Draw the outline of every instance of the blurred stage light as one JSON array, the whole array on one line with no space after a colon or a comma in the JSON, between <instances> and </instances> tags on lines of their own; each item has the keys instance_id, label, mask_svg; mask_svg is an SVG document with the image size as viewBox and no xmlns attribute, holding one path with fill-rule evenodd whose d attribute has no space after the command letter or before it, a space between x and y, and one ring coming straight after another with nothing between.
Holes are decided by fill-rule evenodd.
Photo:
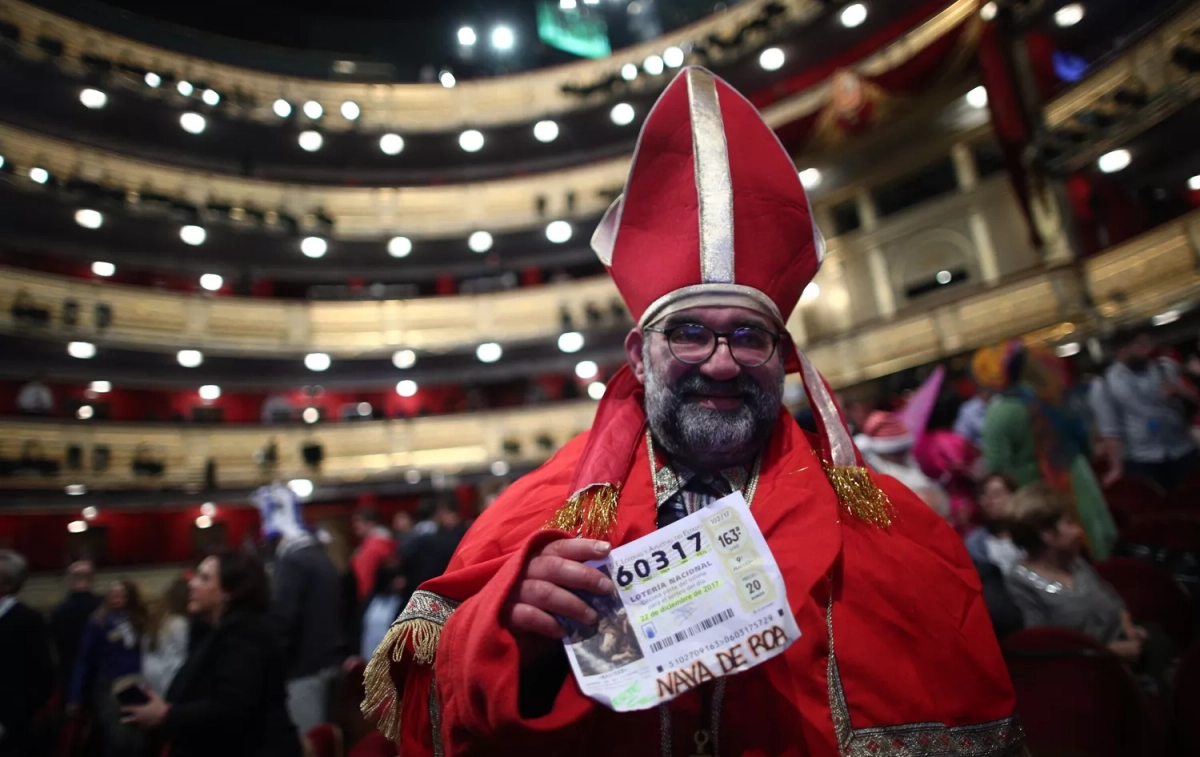
<instances>
[{"instance_id":1,"label":"blurred stage light","mask_svg":"<svg viewBox=\"0 0 1200 757\"><path fill-rule=\"evenodd\" d=\"M462 132L459 137L459 144L462 149L467 152L477 152L484 146L484 137L480 131L471 129Z\"/></svg>"},{"instance_id":2,"label":"blurred stage light","mask_svg":"<svg viewBox=\"0 0 1200 757\"><path fill-rule=\"evenodd\" d=\"M87 531L88 527L86 522L82 520L76 520L68 523L67 528L70 533L82 533ZM66 493L70 494L73 493L69 491ZM81 494L85 492L77 492ZM69 490L70 486L66 488Z\"/></svg>"},{"instance_id":3,"label":"blurred stage light","mask_svg":"<svg viewBox=\"0 0 1200 757\"><path fill-rule=\"evenodd\" d=\"M1189 190L1194 191L1200 191L1200 175L1194 175L1188 179L1187 183Z\"/></svg>"},{"instance_id":4,"label":"blurred stage light","mask_svg":"<svg viewBox=\"0 0 1200 757\"><path fill-rule=\"evenodd\" d=\"M408 398L414 396L418 390L418 386L416 382L411 380L402 380L396 384L395 391L399 396Z\"/></svg>"},{"instance_id":5,"label":"blurred stage light","mask_svg":"<svg viewBox=\"0 0 1200 757\"><path fill-rule=\"evenodd\" d=\"M488 231L475 231L468 238L468 247L474 252L482 254L490 250L493 245L493 237Z\"/></svg>"},{"instance_id":6,"label":"blurred stage light","mask_svg":"<svg viewBox=\"0 0 1200 757\"><path fill-rule=\"evenodd\" d=\"M325 255L328 249L328 244L326 240L320 237L310 236L303 239L300 246L302 254L310 258L319 258Z\"/></svg>"},{"instance_id":7,"label":"blurred stage light","mask_svg":"<svg viewBox=\"0 0 1200 757\"><path fill-rule=\"evenodd\" d=\"M320 419L320 413L316 408L308 407L302 413L302 419L309 424L314 424Z\"/></svg>"},{"instance_id":8,"label":"blurred stage light","mask_svg":"<svg viewBox=\"0 0 1200 757\"><path fill-rule=\"evenodd\" d=\"M460 45L467 46L473 46L477 40L477 36L473 28L468 26L464 26L459 29L457 33L457 38Z\"/></svg>"},{"instance_id":9,"label":"blurred stage light","mask_svg":"<svg viewBox=\"0 0 1200 757\"><path fill-rule=\"evenodd\" d=\"M406 482L414 485L420 482L421 478L421 474L419 470L411 469L406 471L404 477Z\"/></svg>"},{"instance_id":10,"label":"blurred stage light","mask_svg":"<svg viewBox=\"0 0 1200 757\"><path fill-rule=\"evenodd\" d=\"M201 276L199 282L201 287L208 291L218 291L223 285L223 277L217 274L209 273Z\"/></svg>"},{"instance_id":11,"label":"blurred stage light","mask_svg":"<svg viewBox=\"0 0 1200 757\"><path fill-rule=\"evenodd\" d=\"M94 275L107 278L113 276L115 273L116 269L115 265L109 262L97 261L91 265L91 270Z\"/></svg>"},{"instance_id":12,"label":"blurred stage light","mask_svg":"<svg viewBox=\"0 0 1200 757\"><path fill-rule=\"evenodd\" d=\"M602 382L596 381L588 385L587 392L590 398L597 401L603 398L607 386Z\"/></svg>"},{"instance_id":13,"label":"blurred stage light","mask_svg":"<svg viewBox=\"0 0 1200 757\"><path fill-rule=\"evenodd\" d=\"M538 142L547 143L554 141L559 136L559 128L556 122L552 120L543 120L536 123L533 129L533 133Z\"/></svg>"},{"instance_id":14,"label":"blurred stage light","mask_svg":"<svg viewBox=\"0 0 1200 757\"><path fill-rule=\"evenodd\" d=\"M321 372L327 370L331 364L331 360L328 354L322 353L311 353L305 356L304 363L309 370L316 372Z\"/></svg>"},{"instance_id":15,"label":"blurred stage light","mask_svg":"<svg viewBox=\"0 0 1200 757\"><path fill-rule=\"evenodd\" d=\"M625 81L632 81L636 79L638 75L638 69L636 65L632 63L625 63L620 70L621 76Z\"/></svg>"},{"instance_id":16,"label":"blurred stage light","mask_svg":"<svg viewBox=\"0 0 1200 757\"><path fill-rule=\"evenodd\" d=\"M205 529L210 528L213 523L211 516L199 515L195 520L195 524L198 528Z\"/></svg>"},{"instance_id":17,"label":"blurred stage light","mask_svg":"<svg viewBox=\"0 0 1200 757\"><path fill-rule=\"evenodd\" d=\"M610 112L610 119L617 125L622 126L630 124L634 120L635 114L633 106L627 103L619 103L614 105Z\"/></svg>"},{"instance_id":18,"label":"blurred stage light","mask_svg":"<svg viewBox=\"0 0 1200 757\"><path fill-rule=\"evenodd\" d=\"M672 45L665 50L662 57L665 65L671 68L678 68L684 63L685 55L681 48Z\"/></svg>"},{"instance_id":19,"label":"blurred stage light","mask_svg":"<svg viewBox=\"0 0 1200 757\"><path fill-rule=\"evenodd\" d=\"M643 62L643 69L648 75L656 76L662 74L664 70L664 63L663 58L657 55L649 55Z\"/></svg>"},{"instance_id":20,"label":"blurred stage light","mask_svg":"<svg viewBox=\"0 0 1200 757\"><path fill-rule=\"evenodd\" d=\"M456 84L456 78L452 72L444 69L439 73L439 81L444 88L453 88Z\"/></svg>"},{"instance_id":21,"label":"blurred stage light","mask_svg":"<svg viewBox=\"0 0 1200 757\"><path fill-rule=\"evenodd\" d=\"M182 367L189 368L194 368L200 366L203 362L203 354L200 350L187 349L178 351L177 356L177 361Z\"/></svg>"},{"instance_id":22,"label":"blurred stage light","mask_svg":"<svg viewBox=\"0 0 1200 757\"><path fill-rule=\"evenodd\" d=\"M180 117L180 124L183 129L190 134L197 135L205 131L206 125L206 120L202 115L192 112L185 112Z\"/></svg>"},{"instance_id":23,"label":"blurred stage light","mask_svg":"<svg viewBox=\"0 0 1200 757\"><path fill-rule=\"evenodd\" d=\"M411 252L413 248L411 240L403 236L396 236L389 240L387 247L389 255L395 258L402 258L408 256Z\"/></svg>"},{"instance_id":24,"label":"blurred stage light","mask_svg":"<svg viewBox=\"0 0 1200 757\"><path fill-rule=\"evenodd\" d=\"M996 16L998 9L996 2L994 0L990 0L981 8L980 17L985 21L992 21Z\"/></svg>"},{"instance_id":25,"label":"blurred stage light","mask_svg":"<svg viewBox=\"0 0 1200 757\"><path fill-rule=\"evenodd\" d=\"M176 86L177 91L182 95L189 98L194 92L194 86L189 82L185 80L180 80Z\"/></svg>"},{"instance_id":26,"label":"blurred stage light","mask_svg":"<svg viewBox=\"0 0 1200 757\"><path fill-rule=\"evenodd\" d=\"M144 77L144 81L146 85L152 88L156 88L160 86L162 82L161 76L153 72L147 72Z\"/></svg>"},{"instance_id":27,"label":"blurred stage light","mask_svg":"<svg viewBox=\"0 0 1200 757\"><path fill-rule=\"evenodd\" d=\"M219 104L221 98L219 93L212 89L205 89L202 94L201 99L207 105L214 107Z\"/></svg>"},{"instance_id":28,"label":"blurred stage light","mask_svg":"<svg viewBox=\"0 0 1200 757\"><path fill-rule=\"evenodd\" d=\"M39 167L34 167L30 169L28 174L31 181L40 184L46 184L49 179L49 173L46 169Z\"/></svg>"},{"instance_id":29,"label":"blurred stage light","mask_svg":"<svg viewBox=\"0 0 1200 757\"><path fill-rule=\"evenodd\" d=\"M1071 3L1058 9L1054 14L1054 19L1057 26L1064 28L1073 26L1079 23L1084 17L1084 6L1080 3Z\"/></svg>"},{"instance_id":30,"label":"blurred stage light","mask_svg":"<svg viewBox=\"0 0 1200 757\"><path fill-rule=\"evenodd\" d=\"M320 132L312 130L307 130L300 133L298 139L298 143L301 148L308 152L314 152L320 149L323 144L323 138Z\"/></svg>"},{"instance_id":31,"label":"blurred stage light","mask_svg":"<svg viewBox=\"0 0 1200 757\"><path fill-rule=\"evenodd\" d=\"M217 511L216 503L211 502L206 502L201 505L200 510L200 514L211 518L216 515Z\"/></svg>"},{"instance_id":32,"label":"blurred stage light","mask_svg":"<svg viewBox=\"0 0 1200 757\"><path fill-rule=\"evenodd\" d=\"M288 486L293 492L298 497L304 498L309 496L313 493L314 489L312 481L307 479L295 479L288 482Z\"/></svg>"},{"instance_id":33,"label":"blurred stage light","mask_svg":"<svg viewBox=\"0 0 1200 757\"><path fill-rule=\"evenodd\" d=\"M392 357L392 361L395 367L402 370L410 368L414 365L417 359L415 352L411 350L406 349L396 351Z\"/></svg>"},{"instance_id":34,"label":"blurred stage light","mask_svg":"<svg viewBox=\"0 0 1200 757\"><path fill-rule=\"evenodd\" d=\"M90 521L96 519L98 516L98 509L94 506L87 506L82 509L81 514L84 520Z\"/></svg>"},{"instance_id":35,"label":"blurred stage light","mask_svg":"<svg viewBox=\"0 0 1200 757\"><path fill-rule=\"evenodd\" d=\"M804 189L809 190L813 189L820 185L822 181L822 174L818 169L810 167L800 171L798 175Z\"/></svg>"},{"instance_id":36,"label":"blurred stage light","mask_svg":"<svg viewBox=\"0 0 1200 757\"><path fill-rule=\"evenodd\" d=\"M315 120L321 118L324 112L323 107L318 101L309 100L304 103L302 108L304 115L310 119Z\"/></svg>"},{"instance_id":37,"label":"blurred stage light","mask_svg":"<svg viewBox=\"0 0 1200 757\"><path fill-rule=\"evenodd\" d=\"M816 282L811 282L803 289L801 297L801 302L810 302L819 298L821 292L820 287Z\"/></svg>"},{"instance_id":38,"label":"blurred stage light","mask_svg":"<svg viewBox=\"0 0 1200 757\"><path fill-rule=\"evenodd\" d=\"M944 285L948 284L952 281L953 277L952 273L947 270L941 270L936 275L935 279L939 285Z\"/></svg>"},{"instance_id":39,"label":"blurred stage light","mask_svg":"<svg viewBox=\"0 0 1200 757\"><path fill-rule=\"evenodd\" d=\"M94 408L90 405L81 405L78 409L76 415L78 420L87 420L92 418L94 414Z\"/></svg>"},{"instance_id":40,"label":"blurred stage light","mask_svg":"<svg viewBox=\"0 0 1200 757\"><path fill-rule=\"evenodd\" d=\"M343 118L349 121L357 120L361 114L361 109L359 105L352 101L344 101L340 107L340 112Z\"/></svg>"},{"instance_id":41,"label":"blurred stage light","mask_svg":"<svg viewBox=\"0 0 1200 757\"><path fill-rule=\"evenodd\" d=\"M1124 169L1131 163L1131 153L1126 149L1118 149L1104 154L1098 159L1097 164L1100 171L1104 173L1113 173Z\"/></svg>"},{"instance_id":42,"label":"blurred stage light","mask_svg":"<svg viewBox=\"0 0 1200 757\"><path fill-rule=\"evenodd\" d=\"M107 94L100 90L92 88L85 88L80 93L80 102L86 107L94 110L103 108L107 104Z\"/></svg>"},{"instance_id":43,"label":"blurred stage light","mask_svg":"<svg viewBox=\"0 0 1200 757\"><path fill-rule=\"evenodd\" d=\"M578 363L575 368L576 375L581 379L593 379L598 373L598 364L590 360L586 360Z\"/></svg>"},{"instance_id":44,"label":"blurred stage light","mask_svg":"<svg viewBox=\"0 0 1200 757\"><path fill-rule=\"evenodd\" d=\"M575 353L582 349L585 341L584 336L578 332L564 332L558 339L557 345L560 350L565 353Z\"/></svg>"},{"instance_id":45,"label":"blurred stage light","mask_svg":"<svg viewBox=\"0 0 1200 757\"><path fill-rule=\"evenodd\" d=\"M94 344L89 342L74 341L67 344L67 352L71 357L79 359L90 359L94 357L96 353L96 348Z\"/></svg>"},{"instance_id":46,"label":"blurred stage light","mask_svg":"<svg viewBox=\"0 0 1200 757\"><path fill-rule=\"evenodd\" d=\"M988 104L988 93L986 87L979 85L970 90L965 96L966 103L973 108L978 109L985 108Z\"/></svg>"},{"instance_id":47,"label":"blurred stage light","mask_svg":"<svg viewBox=\"0 0 1200 757\"><path fill-rule=\"evenodd\" d=\"M111 392L112 388L111 382L102 380L91 381L89 385L89 391L98 394L103 394Z\"/></svg>"},{"instance_id":48,"label":"blurred stage light","mask_svg":"<svg viewBox=\"0 0 1200 757\"><path fill-rule=\"evenodd\" d=\"M857 27L864 23L867 17L868 13L866 6L861 3L855 3L843 9L840 15L840 21L843 26L847 28L852 28Z\"/></svg>"},{"instance_id":49,"label":"blurred stage light","mask_svg":"<svg viewBox=\"0 0 1200 757\"><path fill-rule=\"evenodd\" d=\"M573 228L569 222L562 220L556 220L548 224L545 230L546 237L550 242L558 244L565 243L571 239L573 232Z\"/></svg>"},{"instance_id":50,"label":"blurred stage light","mask_svg":"<svg viewBox=\"0 0 1200 757\"><path fill-rule=\"evenodd\" d=\"M379 143L381 151L388 155L398 155L404 148L404 140L399 134L389 133L381 136Z\"/></svg>"},{"instance_id":51,"label":"blurred stage light","mask_svg":"<svg viewBox=\"0 0 1200 757\"><path fill-rule=\"evenodd\" d=\"M1073 356L1077 354L1081 351L1081 346L1079 342L1069 342L1057 346L1055 350L1058 357L1065 358Z\"/></svg>"},{"instance_id":52,"label":"blurred stage light","mask_svg":"<svg viewBox=\"0 0 1200 757\"><path fill-rule=\"evenodd\" d=\"M515 38L512 29L506 26L497 26L492 30L491 37L492 46L497 50L502 51L508 51L514 46Z\"/></svg>"},{"instance_id":53,"label":"blurred stage light","mask_svg":"<svg viewBox=\"0 0 1200 757\"><path fill-rule=\"evenodd\" d=\"M768 71L775 71L780 69L783 65L785 61L785 54L779 47L772 47L763 50L759 57L759 64L762 69Z\"/></svg>"},{"instance_id":54,"label":"blurred stage light","mask_svg":"<svg viewBox=\"0 0 1200 757\"><path fill-rule=\"evenodd\" d=\"M220 398L221 394L221 390L219 386L215 385L204 385L199 388L198 393L202 400L213 401Z\"/></svg>"},{"instance_id":55,"label":"blurred stage light","mask_svg":"<svg viewBox=\"0 0 1200 757\"><path fill-rule=\"evenodd\" d=\"M488 363L493 363L498 361L503 355L503 350L500 344L492 342L479 345L476 352L478 358L481 362Z\"/></svg>"},{"instance_id":56,"label":"blurred stage light","mask_svg":"<svg viewBox=\"0 0 1200 757\"><path fill-rule=\"evenodd\" d=\"M103 217L101 213L93 209L86 209L78 209L74 216L76 223L81 227L94 230L100 228L103 222Z\"/></svg>"},{"instance_id":57,"label":"blurred stage light","mask_svg":"<svg viewBox=\"0 0 1200 757\"><path fill-rule=\"evenodd\" d=\"M286 118L292 114L292 105L287 101L283 99L276 99L272 105L272 109L276 116L280 118Z\"/></svg>"},{"instance_id":58,"label":"blurred stage light","mask_svg":"<svg viewBox=\"0 0 1200 757\"><path fill-rule=\"evenodd\" d=\"M187 244L193 246L197 246L203 244L206 240L207 232L202 226L188 224L181 227L179 234L182 241Z\"/></svg>"},{"instance_id":59,"label":"blurred stage light","mask_svg":"<svg viewBox=\"0 0 1200 757\"><path fill-rule=\"evenodd\" d=\"M565 10L572 10L576 9L577 5L576 0L559 0L559 5L560 9Z\"/></svg>"}]
</instances>

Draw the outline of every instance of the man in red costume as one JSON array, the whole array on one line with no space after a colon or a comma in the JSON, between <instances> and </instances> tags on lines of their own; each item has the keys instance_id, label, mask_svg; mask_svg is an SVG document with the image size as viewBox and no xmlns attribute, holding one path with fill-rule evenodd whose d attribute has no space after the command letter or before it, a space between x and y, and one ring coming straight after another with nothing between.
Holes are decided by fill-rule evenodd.
<instances>
[{"instance_id":1,"label":"man in red costume","mask_svg":"<svg viewBox=\"0 0 1200 757\"><path fill-rule=\"evenodd\" d=\"M1017 755L1024 749L1013 693L969 557L952 529L895 480L867 472L822 378L793 344L784 325L825 252L793 163L751 104L705 69L687 68L665 90L643 126L625 191L605 216L592 241L638 324L625 341L630 364L611 378L591 431L570 442L548 464L517 482L479 518L462 543L445 575L421 585L368 668L365 710L399 741L402 755L862 755ZM709 682L651 710L617 713L585 696L569 671L556 615L594 623L594 612L570 590L608 591L607 577L584 564L735 491L741 490L780 568L801 636L783 654L744 672ZM800 371L820 431L803 433L781 406L784 375Z\"/></svg>"}]
</instances>

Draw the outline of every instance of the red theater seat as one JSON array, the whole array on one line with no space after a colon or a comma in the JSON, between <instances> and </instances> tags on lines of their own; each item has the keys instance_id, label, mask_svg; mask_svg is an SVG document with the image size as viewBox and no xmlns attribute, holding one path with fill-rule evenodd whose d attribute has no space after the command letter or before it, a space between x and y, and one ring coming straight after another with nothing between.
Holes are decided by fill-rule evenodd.
<instances>
[{"instance_id":1,"label":"red theater seat","mask_svg":"<svg viewBox=\"0 0 1200 757\"><path fill-rule=\"evenodd\" d=\"M378 731L372 730L351 750L348 757L397 757L397 747Z\"/></svg>"},{"instance_id":2,"label":"red theater seat","mask_svg":"<svg viewBox=\"0 0 1200 757\"><path fill-rule=\"evenodd\" d=\"M1173 576L1162 567L1139 560L1128 558L1112 558L1095 564L1096 571L1116 589L1136 623L1157 623L1181 649L1186 648L1195 636L1188 596Z\"/></svg>"},{"instance_id":3,"label":"red theater seat","mask_svg":"<svg viewBox=\"0 0 1200 757\"><path fill-rule=\"evenodd\" d=\"M1003 648L1016 693L1018 711L1027 735L1030 751L1035 755L1074 755L1090 757L1158 757L1162 738L1153 713L1127 668L1101 645L1088 637L1070 630L1054 628L1024 629L1005 638Z\"/></svg>"}]
</instances>

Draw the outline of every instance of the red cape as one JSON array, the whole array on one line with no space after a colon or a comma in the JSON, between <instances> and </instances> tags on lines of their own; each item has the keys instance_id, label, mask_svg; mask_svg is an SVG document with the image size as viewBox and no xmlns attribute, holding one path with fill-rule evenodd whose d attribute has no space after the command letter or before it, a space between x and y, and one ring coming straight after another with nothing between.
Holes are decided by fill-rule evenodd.
<instances>
[{"instance_id":1,"label":"red cape","mask_svg":"<svg viewBox=\"0 0 1200 757\"><path fill-rule=\"evenodd\" d=\"M890 477L873 477L894 504L894 518L886 529L860 521L842 509L813 449L816 443L783 412L765 456L752 511L779 564L802 636L783 655L728 679L718 717L717 746L721 755L871 755L1015 755L1023 752L1023 735L1014 715L1014 693L981 596L979 579L957 534L914 495ZM669 719L658 710L618 714L586 698L568 674L548 715L523 718L518 707L519 651L517 641L498 621L528 551L565 535L542 528L571 492L572 478L590 434L583 434L540 469L518 481L477 520L459 548L446 575L423 585L377 656L368 674L369 702L377 715L387 710L395 690L401 692L400 746L402 755L638 755L663 753L663 722L673 731L673 755L693 754L701 693L688 693L669 703ZM612 544L624 544L655 530L656 507L645 443L639 446L621 493Z\"/></svg>"}]
</instances>

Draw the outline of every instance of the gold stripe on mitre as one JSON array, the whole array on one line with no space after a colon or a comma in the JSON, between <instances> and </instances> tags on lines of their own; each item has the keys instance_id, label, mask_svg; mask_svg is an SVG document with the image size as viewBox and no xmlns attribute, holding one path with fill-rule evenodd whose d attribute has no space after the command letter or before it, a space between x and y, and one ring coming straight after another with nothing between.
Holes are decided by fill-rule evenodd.
<instances>
[{"instance_id":1,"label":"gold stripe on mitre","mask_svg":"<svg viewBox=\"0 0 1200 757\"><path fill-rule=\"evenodd\" d=\"M702 283L734 284L734 226L733 189L726 136L715 79L711 72L698 68L690 68L686 71L699 220L700 268Z\"/></svg>"}]
</instances>

